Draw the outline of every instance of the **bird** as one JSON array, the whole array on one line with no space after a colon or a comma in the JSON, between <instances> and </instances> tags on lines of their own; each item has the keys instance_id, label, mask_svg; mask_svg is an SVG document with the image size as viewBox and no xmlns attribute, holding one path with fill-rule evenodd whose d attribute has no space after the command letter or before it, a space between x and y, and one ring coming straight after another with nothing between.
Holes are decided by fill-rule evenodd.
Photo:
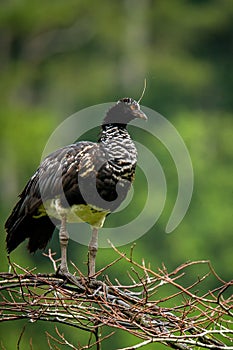
<instances>
[{"instance_id":1,"label":"bird","mask_svg":"<svg viewBox=\"0 0 233 350\"><path fill-rule=\"evenodd\" d=\"M69 272L67 258L67 247L69 239L69 234L67 228L67 223L75 223L86 222L92 227L92 235L88 247L88 278L95 278L95 263L98 246L98 231L103 225L107 215L113 212L124 200L134 180L137 160L137 149L127 129L127 125L136 118L147 120L146 114L140 109L139 101L126 97L119 100L106 112L100 128L100 133L97 142L79 141L54 151L44 159L21 193L17 202L5 224L6 235L6 248L9 255L19 244L28 239L27 248L31 254L40 249L45 249L56 227L59 227L59 236L61 255L61 261L57 273L64 276L70 281L74 281L74 276Z\"/></svg>"}]
</instances>

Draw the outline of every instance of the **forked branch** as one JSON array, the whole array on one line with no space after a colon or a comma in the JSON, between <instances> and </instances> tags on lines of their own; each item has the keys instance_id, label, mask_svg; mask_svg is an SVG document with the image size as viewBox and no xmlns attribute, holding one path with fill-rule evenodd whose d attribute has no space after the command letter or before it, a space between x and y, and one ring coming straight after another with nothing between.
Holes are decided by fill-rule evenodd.
<instances>
[{"instance_id":1,"label":"forked branch","mask_svg":"<svg viewBox=\"0 0 233 350\"><path fill-rule=\"evenodd\" d=\"M141 348L148 344L158 342L165 344L169 348L185 350L201 348L206 349L232 349L233 332L232 293L233 281L225 282L216 273L208 261L201 261L187 262L169 273L164 266L156 271L146 265L144 259L141 264L133 260L133 252L131 251L128 257L116 248L112 247L118 255L117 259L97 273L99 280L90 280L85 278L78 269L81 288L53 274L37 274L33 271L26 270L12 263L13 273L0 273L0 291L1 295L0 306L1 313L0 318L1 322L13 321L19 319L29 319L33 321L55 322L57 324L64 324L93 334L85 349L95 346L97 350L106 337L101 339L98 332L99 328L107 326L127 332L135 336L138 341L137 345L130 345L123 350L132 350ZM124 259L129 265L131 272L128 272L129 283L125 285L116 280L113 284L105 274L104 279L102 273L113 264L117 264L120 259ZM53 350L52 342L74 349L82 349L76 344L71 344L66 335L61 333L56 325L57 338L47 333L48 347ZM196 266L206 268L206 272L188 285L183 279L188 270ZM199 292L205 285L206 278L214 277L216 286L212 291ZM58 268L53 255L50 251L48 257L52 262L54 269ZM107 337L113 335L112 331ZM99 281L101 276L104 281Z\"/></svg>"}]
</instances>

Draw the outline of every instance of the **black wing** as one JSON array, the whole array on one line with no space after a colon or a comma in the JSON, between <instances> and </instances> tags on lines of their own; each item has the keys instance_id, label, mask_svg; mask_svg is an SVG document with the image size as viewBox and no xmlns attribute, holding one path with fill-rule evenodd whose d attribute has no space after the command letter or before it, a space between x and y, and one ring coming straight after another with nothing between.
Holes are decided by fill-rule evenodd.
<instances>
[{"instance_id":1,"label":"black wing","mask_svg":"<svg viewBox=\"0 0 233 350\"><path fill-rule=\"evenodd\" d=\"M6 240L8 253L12 251L22 242L27 238L29 238L28 248L30 252L45 248L53 233L55 225L59 222L53 219L53 223L45 212L41 214L42 204L47 200L59 197L63 206L70 206L74 204L85 204L87 203L104 210L112 211L119 206L126 195L130 186L131 177L126 181L126 177L115 163L111 164L112 160L108 158L105 149L97 143L87 142L80 142L78 143L64 147L54 152L47 157L45 159L29 181L20 195L20 198L13 210L5 225L7 236ZM135 166L131 170L133 175Z\"/></svg>"},{"instance_id":2,"label":"black wing","mask_svg":"<svg viewBox=\"0 0 233 350\"><path fill-rule=\"evenodd\" d=\"M20 197L5 225L7 236L6 240L8 253L13 250L23 241L27 238L29 238L28 248L32 253L38 249L43 249L52 236L55 226L56 221L51 221L47 215L42 216L38 215L38 210L45 200L54 198L55 196L67 194L67 201L76 201L76 204L83 203L83 198L78 195L78 186L77 179L81 161L83 164L84 154L88 155L88 151L99 147L98 145L90 142L81 142L79 143L64 147L52 153L44 159L37 171L31 178L20 195ZM75 199L73 195L75 193Z\"/></svg>"}]
</instances>

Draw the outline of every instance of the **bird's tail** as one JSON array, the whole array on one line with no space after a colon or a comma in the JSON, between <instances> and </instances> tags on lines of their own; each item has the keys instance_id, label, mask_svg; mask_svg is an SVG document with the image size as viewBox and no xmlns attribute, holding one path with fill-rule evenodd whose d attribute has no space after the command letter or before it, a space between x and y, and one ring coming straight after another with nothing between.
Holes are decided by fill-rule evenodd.
<instances>
[{"instance_id":1,"label":"bird's tail","mask_svg":"<svg viewBox=\"0 0 233 350\"><path fill-rule=\"evenodd\" d=\"M55 229L55 225L46 214L42 216L37 217L33 217L33 213L27 213L24 203L23 197L21 198L14 208L11 214L7 220L5 224L5 228L7 233L6 242L8 254L12 251L21 243L27 238L29 237L28 248L31 253L34 252L38 249L44 249L51 238L54 230Z\"/></svg>"}]
</instances>

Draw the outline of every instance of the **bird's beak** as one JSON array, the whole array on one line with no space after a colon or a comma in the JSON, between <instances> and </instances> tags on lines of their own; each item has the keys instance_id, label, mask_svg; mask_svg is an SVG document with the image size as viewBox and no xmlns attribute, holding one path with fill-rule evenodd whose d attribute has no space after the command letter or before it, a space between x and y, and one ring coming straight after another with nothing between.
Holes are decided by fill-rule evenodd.
<instances>
[{"instance_id":1,"label":"bird's beak","mask_svg":"<svg viewBox=\"0 0 233 350\"><path fill-rule=\"evenodd\" d=\"M135 118L144 119L142 120L147 120L148 119L146 115L143 111L139 110L135 110L134 109L133 114L135 117Z\"/></svg>"}]
</instances>

